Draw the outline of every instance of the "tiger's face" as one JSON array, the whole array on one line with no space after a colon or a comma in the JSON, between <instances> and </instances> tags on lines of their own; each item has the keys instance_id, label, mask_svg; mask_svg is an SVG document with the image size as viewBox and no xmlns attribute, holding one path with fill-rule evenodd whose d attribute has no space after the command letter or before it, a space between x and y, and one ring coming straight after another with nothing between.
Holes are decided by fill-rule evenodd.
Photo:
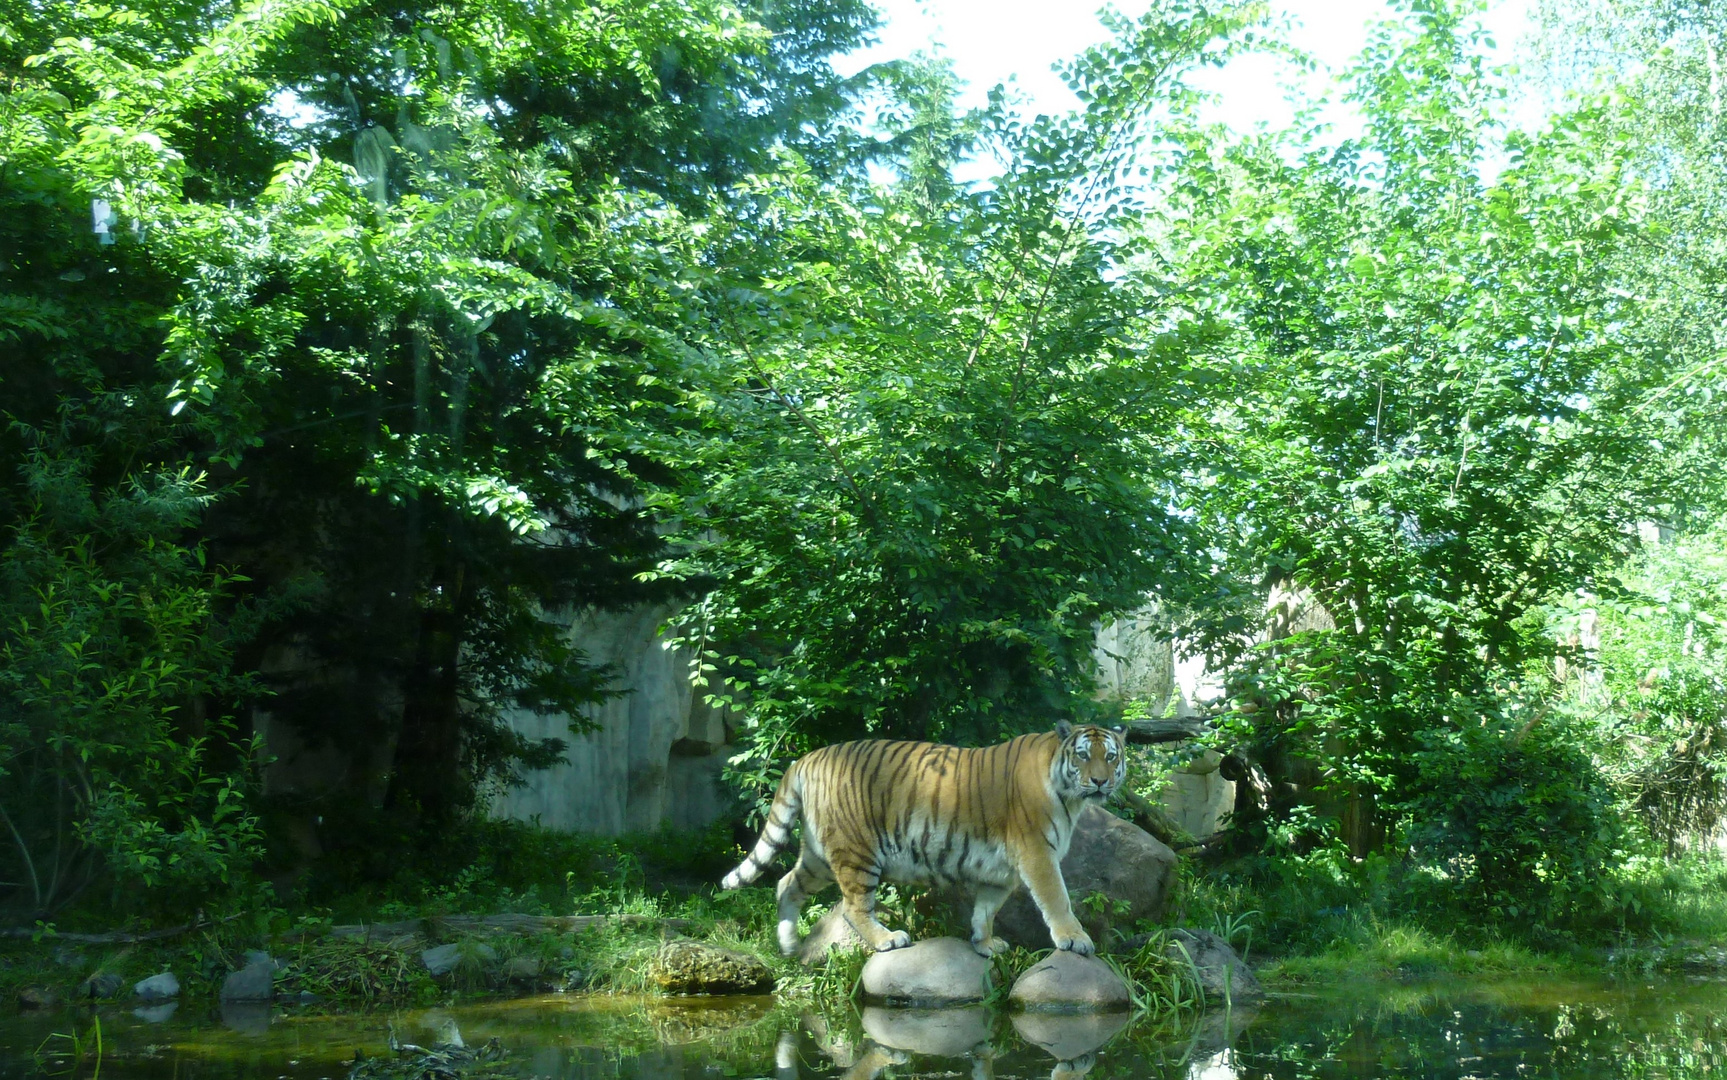
<instances>
[{"instance_id":1,"label":"tiger's face","mask_svg":"<svg viewBox=\"0 0 1727 1080\"><path fill-rule=\"evenodd\" d=\"M1052 778L1059 794L1065 798L1082 798L1100 803L1107 800L1124 781L1126 767L1125 730L1092 725L1074 727L1063 721L1056 726L1062 742L1055 761Z\"/></svg>"}]
</instances>

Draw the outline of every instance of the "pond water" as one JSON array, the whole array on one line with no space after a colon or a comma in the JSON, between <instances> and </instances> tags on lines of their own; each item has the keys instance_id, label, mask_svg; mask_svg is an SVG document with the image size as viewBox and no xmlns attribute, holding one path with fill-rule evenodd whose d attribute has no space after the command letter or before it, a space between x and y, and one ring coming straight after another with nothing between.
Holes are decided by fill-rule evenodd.
<instances>
[{"instance_id":1,"label":"pond water","mask_svg":"<svg viewBox=\"0 0 1727 1080\"><path fill-rule=\"evenodd\" d=\"M1010 1016L980 1008L927 1013L873 1009L824 1017L764 998L653 1000L577 996L488 1001L424 1011L330 1015L299 1009L112 1008L19 1015L0 1023L0 1075L97 1080L348 1080L356 1056L390 1058L389 1038L426 1046L460 1040L473 1049L496 1039L504 1057L473 1075L481 1080L605 1080L720 1077L827 1078L1150 1078L1225 1080L1355 1077L1426 1078L1701 1078L1727 1075L1727 982L1667 979L1608 982L1414 982L1326 988L1275 997L1258 1008L1215 1013L1178 1024L1128 1024L1125 1017Z\"/></svg>"}]
</instances>

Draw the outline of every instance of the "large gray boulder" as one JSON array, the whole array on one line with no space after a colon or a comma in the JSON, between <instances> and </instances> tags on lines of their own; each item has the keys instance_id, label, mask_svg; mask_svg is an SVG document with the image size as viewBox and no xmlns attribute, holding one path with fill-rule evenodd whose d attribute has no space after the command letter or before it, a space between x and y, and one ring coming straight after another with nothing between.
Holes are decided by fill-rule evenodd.
<instances>
[{"instance_id":1,"label":"large gray boulder","mask_svg":"<svg viewBox=\"0 0 1727 1080\"><path fill-rule=\"evenodd\" d=\"M933 1006L981 1001L988 992L991 961L977 953L968 942L946 937L922 940L908 947L873 954L865 964L862 973L863 992L868 1000L910 1005Z\"/></svg>"},{"instance_id":2,"label":"large gray boulder","mask_svg":"<svg viewBox=\"0 0 1727 1080\"><path fill-rule=\"evenodd\" d=\"M1128 930L1139 920L1159 921L1175 881L1177 855L1168 847L1137 826L1095 805L1086 805L1076 821L1070 850L1060 866L1076 915L1099 947L1106 947L1112 926ZM1012 944L1035 949L1051 947L1050 930L1023 884L996 916L995 932ZM1097 906L1085 903L1086 897L1099 892L1110 902Z\"/></svg>"},{"instance_id":3,"label":"large gray boulder","mask_svg":"<svg viewBox=\"0 0 1727 1080\"><path fill-rule=\"evenodd\" d=\"M1256 977L1226 940L1210 931L1177 927L1167 932L1165 951L1169 957L1179 962L1192 961L1195 975L1208 1005L1217 1006L1229 1003L1256 1002L1264 999L1264 990Z\"/></svg>"},{"instance_id":4,"label":"large gray boulder","mask_svg":"<svg viewBox=\"0 0 1727 1080\"><path fill-rule=\"evenodd\" d=\"M1095 957L1062 951L1055 951L1021 975L1010 992L1010 1001L1021 1009L1032 1011L1109 1011L1129 1009L1132 1002L1129 988L1109 965Z\"/></svg>"},{"instance_id":5,"label":"large gray boulder","mask_svg":"<svg viewBox=\"0 0 1727 1080\"><path fill-rule=\"evenodd\" d=\"M661 948L650 967L649 976L664 992L682 994L764 994L773 991L774 980L771 970L756 957L687 939L668 943Z\"/></svg>"}]
</instances>

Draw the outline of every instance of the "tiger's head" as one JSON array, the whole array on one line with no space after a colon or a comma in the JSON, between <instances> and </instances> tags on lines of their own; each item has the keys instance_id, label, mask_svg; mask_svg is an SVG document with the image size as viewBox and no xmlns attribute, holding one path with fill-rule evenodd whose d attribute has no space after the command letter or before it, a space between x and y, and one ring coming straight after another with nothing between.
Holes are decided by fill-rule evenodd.
<instances>
[{"instance_id":1,"label":"tiger's head","mask_svg":"<svg viewBox=\"0 0 1727 1080\"><path fill-rule=\"evenodd\" d=\"M1101 803L1107 800L1124 781L1126 768L1125 727L1110 728L1096 725L1074 726L1063 720L1057 724L1056 733L1061 740L1052 767L1051 777L1057 795L1065 799L1084 799Z\"/></svg>"}]
</instances>

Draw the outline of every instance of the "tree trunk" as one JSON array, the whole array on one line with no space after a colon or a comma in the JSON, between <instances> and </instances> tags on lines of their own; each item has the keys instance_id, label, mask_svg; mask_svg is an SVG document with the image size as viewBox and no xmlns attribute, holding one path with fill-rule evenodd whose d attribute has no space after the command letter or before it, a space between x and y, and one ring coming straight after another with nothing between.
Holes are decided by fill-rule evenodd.
<instances>
[{"instance_id":1,"label":"tree trunk","mask_svg":"<svg viewBox=\"0 0 1727 1080\"><path fill-rule=\"evenodd\" d=\"M414 660L405 681L401 728L386 806L416 814L424 825L445 825L468 801L470 795L461 774L461 724L459 669L465 601L463 568L458 564L453 569L443 568L433 575L432 593L421 613Z\"/></svg>"}]
</instances>

